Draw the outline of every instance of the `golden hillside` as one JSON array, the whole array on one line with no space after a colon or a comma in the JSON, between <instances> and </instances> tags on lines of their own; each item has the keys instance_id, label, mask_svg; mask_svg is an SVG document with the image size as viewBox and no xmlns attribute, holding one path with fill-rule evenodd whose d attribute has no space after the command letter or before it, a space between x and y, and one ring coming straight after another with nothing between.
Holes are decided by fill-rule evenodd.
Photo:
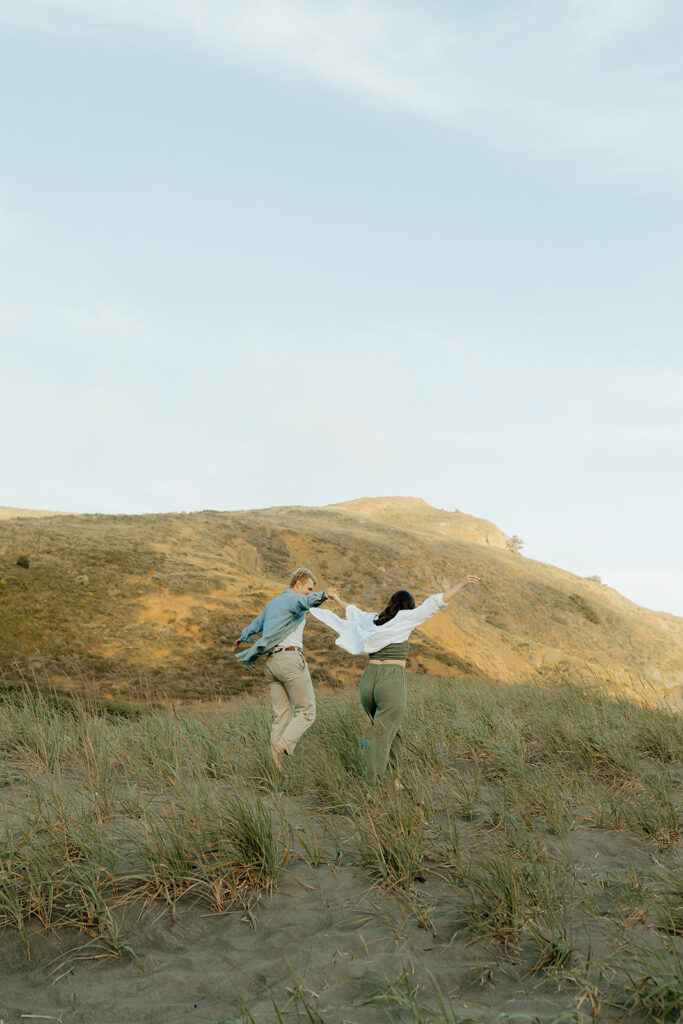
<instances>
[{"instance_id":1,"label":"golden hillside","mask_svg":"<svg viewBox=\"0 0 683 1024\"><path fill-rule=\"evenodd\" d=\"M261 669L242 668L234 659L230 642L266 601L283 589L291 569L303 563L318 572L320 586L339 584L345 597L369 609L379 609L393 589L408 587L418 600L456 581L467 570L479 573L483 584L465 592L414 636L409 669L514 680L561 670L602 676L621 686L645 686L678 699L683 691L683 619L641 608L600 583L525 558L507 549L507 537L491 523L465 514L437 509L416 498L365 499L319 508L293 507L249 511L135 516L90 515L4 518L0 524L0 665L7 685L27 677L67 690L92 685L107 695L184 698L241 689L261 679ZM363 663L334 648L334 634L310 618L305 635L309 661L318 681L334 685L357 679ZM29 568L16 564L22 554Z\"/></svg>"},{"instance_id":2,"label":"golden hillside","mask_svg":"<svg viewBox=\"0 0 683 1024\"><path fill-rule=\"evenodd\" d=\"M64 514L58 512L42 510L25 509L5 506L0 506L0 520L11 518L43 518Z\"/></svg>"}]
</instances>

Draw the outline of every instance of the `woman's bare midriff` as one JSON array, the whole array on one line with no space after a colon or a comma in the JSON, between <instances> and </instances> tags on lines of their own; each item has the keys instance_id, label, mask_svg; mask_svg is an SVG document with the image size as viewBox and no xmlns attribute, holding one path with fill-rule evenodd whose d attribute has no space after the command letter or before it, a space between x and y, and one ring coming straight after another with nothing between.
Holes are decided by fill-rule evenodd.
<instances>
[{"instance_id":1,"label":"woman's bare midriff","mask_svg":"<svg viewBox=\"0 0 683 1024\"><path fill-rule=\"evenodd\" d=\"M406 661L398 659L374 659L370 658L369 663L375 665L396 665L404 667L406 666Z\"/></svg>"}]
</instances>

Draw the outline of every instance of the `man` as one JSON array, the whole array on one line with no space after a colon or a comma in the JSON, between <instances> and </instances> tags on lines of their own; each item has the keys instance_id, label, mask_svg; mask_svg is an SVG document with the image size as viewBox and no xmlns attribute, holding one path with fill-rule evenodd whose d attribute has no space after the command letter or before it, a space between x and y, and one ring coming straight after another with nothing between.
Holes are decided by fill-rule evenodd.
<instances>
[{"instance_id":1,"label":"man","mask_svg":"<svg viewBox=\"0 0 683 1024\"><path fill-rule=\"evenodd\" d=\"M299 568L292 573L289 586L281 595L273 599L264 609L243 631L232 646L236 649L260 632L262 638L247 650L236 654L237 659L249 666L265 653L265 676L269 684L273 710L275 717L271 731L271 755L278 770L282 771L280 758L282 754L291 755L299 739L315 720L315 698L309 670L303 654L303 632L308 609L320 605L329 597L339 596L336 587L325 591L314 592L315 576L308 568Z\"/></svg>"}]
</instances>

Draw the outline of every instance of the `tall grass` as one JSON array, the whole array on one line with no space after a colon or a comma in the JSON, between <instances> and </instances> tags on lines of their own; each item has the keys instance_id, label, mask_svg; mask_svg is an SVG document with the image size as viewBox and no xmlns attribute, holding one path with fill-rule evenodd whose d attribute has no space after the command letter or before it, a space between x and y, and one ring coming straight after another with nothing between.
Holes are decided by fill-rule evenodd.
<instances>
[{"instance_id":1,"label":"tall grass","mask_svg":"<svg viewBox=\"0 0 683 1024\"><path fill-rule=\"evenodd\" d=\"M680 1022L683 1017L683 964L673 939L669 938L657 946L636 948L632 956L634 963L626 967L627 980L619 989L615 1000L616 1004L643 1012L659 1024Z\"/></svg>"},{"instance_id":2,"label":"tall grass","mask_svg":"<svg viewBox=\"0 0 683 1024\"><path fill-rule=\"evenodd\" d=\"M672 712L611 698L594 688L575 686L505 686L483 680L411 680L411 700L405 726L407 753L402 792L380 786L367 799L362 744L370 726L353 693L320 694L317 721L278 776L268 755L269 707L253 701L193 709L136 708L109 710L103 702L57 700L29 689L0 697L0 738L3 754L0 795L0 923L16 928L30 953L28 923L72 927L124 948L115 926L117 908L133 899L163 901L174 915L181 900L195 900L221 913L250 900L252 894L273 889L294 856L315 866L352 859L388 890L406 894L432 874L452 881L454 897L472 934L511 947L529 940L536 945L539 970L560 970L572 959L575 941L570 921L579 903L576 868L561 846L579 832L619 830L663 862L648 882L649 918L662 935L679 936L682 918L680 886L668 860L680 838L681 722ZM288 825L293 800L304 823Z\"/></svg>"},{"instance_id":3,"label":"tall grass","mask_svg":"<svg viewBox=\"0 0 683 1024\"><path fill-rule=\"evenodd\" d=\"M430 825L425 807L417 802L409 790L397 792L390 786L374 799L364 801L357 813L356 821L360 854L363 862L386 884L407 889L416 880L425 881L425 863L430 846L430 835L434 836L434 827Z\"/></svg>"}]
</instances>

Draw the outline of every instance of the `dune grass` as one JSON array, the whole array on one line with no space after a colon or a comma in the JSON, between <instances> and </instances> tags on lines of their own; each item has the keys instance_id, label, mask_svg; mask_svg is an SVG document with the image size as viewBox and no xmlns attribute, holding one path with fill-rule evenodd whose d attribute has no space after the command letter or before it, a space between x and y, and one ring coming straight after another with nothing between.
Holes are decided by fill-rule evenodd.
<instances>
[{"instance_id":1,"label":"dune grass","mask_svg":"<svg viewBox=\"0 0 683 1024\"><path fill-rule=\"evenodd\" d=\"M279 777L268 755L269 708L264 700L196 708L112 707L103 702L57 700L28 688L0 697L0 925L17 931L30 958L34 929L72 928L85 946L116 956L136 955L120 925L120 909L134 902L159 904L175 916L180 901L195 901L218 913L247 909L299 859L313 868L350 862L414 912L421 926L437 929L425 909L450 916L446 945L458 936L490 944L500 962L525 963L532 977L558 979L576 994L576 1007L588 998L667 1022L683 1013L681 967L677 946L683 932L683 899L680 864L682 720L675 712L612 698L596 688L572 685L514 686L479 680L413 679L405 732L407 754L398 791L390 780L369 793L362 774L369 725L353 693L320 694L317 721ZM447 999L441 1000L441 1016L421 1016L409 987L394 981L375 1002L386 1008L390 995L405 1019L450 1019ZM609 837L624 836L625 863L602 870L586 851ZM591 950L598 939L612 948L608 967L595 968ZM624 943L624 934L636 927L639 944ZM314 1019L299 999L301 1019Z\"/></svg>"}]
</instances>

